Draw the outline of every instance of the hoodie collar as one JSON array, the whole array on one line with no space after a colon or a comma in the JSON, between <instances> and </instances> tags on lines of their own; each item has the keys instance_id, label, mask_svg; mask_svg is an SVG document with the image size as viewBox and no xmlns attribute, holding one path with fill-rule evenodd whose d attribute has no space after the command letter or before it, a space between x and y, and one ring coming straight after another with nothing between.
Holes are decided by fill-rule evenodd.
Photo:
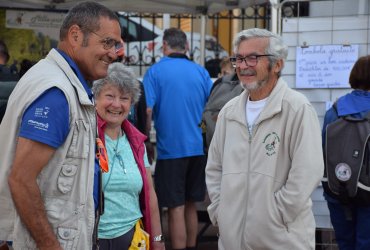
<instances>
[{"instance_id":1,"label":"hoodie collar","mask_svg":"<svg viewBox=\"0 0 370 250\"><path fill-rule=\"evenodd\" d=\"M267 102L260 115L256 123L258 123L275 115L276 114L281 112L282 108L282 101L286 91L288 87L286 82L280 77L278 81L272 91L268 97ZM243 124L246 124L245 110L247 99L249 96L249 92L245 89L240 96L236 105L236 108L231 111L229 118L237 121Z\"/></svg>"},{"instance_id":2,"label":"hoodie collar","mask_svg":"<svg viewBox=\"0 0 370 250\"><path fill-rule=\"evenodd\" d=\"M361 90L355 89L357 90L354 90L350 93L338 99L337 105L338 115L340 116L344 116L352 114L355 114L368 111L370 110L370 93L369 91Z\"/></svg>"}]
</instances>

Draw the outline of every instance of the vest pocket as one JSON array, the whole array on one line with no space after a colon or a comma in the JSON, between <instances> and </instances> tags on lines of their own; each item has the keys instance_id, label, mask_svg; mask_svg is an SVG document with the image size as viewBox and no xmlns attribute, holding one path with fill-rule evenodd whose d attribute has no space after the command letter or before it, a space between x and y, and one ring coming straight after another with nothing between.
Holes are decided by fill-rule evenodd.
<instances>
[{"instance_id":1,"label":"vest pocket","mask_svg":"<svg viewBox=\"0 0 370 250\"><path fill-rule=\"evenodd\" d=\"M73 130L72 139L67 153L67 157L74 158L85 159L88 157L89 141L89 133L90 127L88 123L82 120L77 120L73 126L72 124L71 130Z\"/></svg>"},{"instance_id":2,"label":"vest pocket","mask_svg":"<svg viewBox=\"0 0 370 250\"><path fill-rule=\"evenodd\" d=\"M61 227L59 227L57 231L58 236L61 247L65 250L74 249L77 247L77 242L79 237L78 230L73 228Z\"/></svg>"},{"instance_id":3,"label":"vest pocket","mask_svg":"<svg viewBox=\"0 0 370 250\"><path fill-rule=\"evenodd\" d=\"M65 194L71 191L74 182L75 176L77 172L77 166L73 165L63 165L57 180L58 189L64 194Z\"/></svg>"}]
</instances>

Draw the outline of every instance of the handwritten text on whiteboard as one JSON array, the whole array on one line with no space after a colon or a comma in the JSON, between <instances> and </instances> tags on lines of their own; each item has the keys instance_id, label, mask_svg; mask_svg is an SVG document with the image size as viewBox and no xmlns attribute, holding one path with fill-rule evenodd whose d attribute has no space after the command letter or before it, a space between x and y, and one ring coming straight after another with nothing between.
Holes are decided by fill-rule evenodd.
<instances>
[{"instance_id":1,"label":"handwritten text on whiteboard","mask_svg":"<svg viewBox=\"0 0 370 250\"><path fill-rule=\"evenodd\" d=\"M296 60L296 88L350 88L348 81L351 69L358 58L358 45L342 46L344 45L315 45L317 46L301 47L297 47Z\"/></svg>"}]
</instances>

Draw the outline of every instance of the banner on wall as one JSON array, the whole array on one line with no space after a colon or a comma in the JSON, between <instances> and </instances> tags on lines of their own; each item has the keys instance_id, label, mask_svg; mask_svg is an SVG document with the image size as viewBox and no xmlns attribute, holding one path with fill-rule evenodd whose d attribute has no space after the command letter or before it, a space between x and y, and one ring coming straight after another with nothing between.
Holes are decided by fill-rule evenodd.
<instances>
[{"instance_id":1,"label":"banner on wall","mask_svg":"<svg viewBox=\"0 0 370 250\"><path fill-rule=\"evenodd\" d=\"M358 58L359 45L314 45L316 46L298 47L296 49L296 88L351 88L348 82L351 69Z\"/></svg>"},{"instance_id":2,"label":"banner on wall","mask_svg":"<svg viewBox=\"0 0 370 250\"><path fill-rule=\"evenodd\" d=\"M59 40L59 30L61 26L66 13L51 12L37 11L15 10L6 10L6 28L25 29L29 29L49 35L52 39Z\"/></svg>"}]
</instances>

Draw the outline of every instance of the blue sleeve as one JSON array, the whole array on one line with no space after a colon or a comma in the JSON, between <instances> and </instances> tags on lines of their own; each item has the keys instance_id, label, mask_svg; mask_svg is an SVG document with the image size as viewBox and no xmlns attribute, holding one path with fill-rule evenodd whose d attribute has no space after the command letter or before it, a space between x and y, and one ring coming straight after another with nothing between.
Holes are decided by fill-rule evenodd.
<instances>
[{"instance_id":1,"label":"blue sleeve","mask_svg":"<svg viewBox=\"0 0 370 250\"><path fill-rule=\"evenodd\" d=\"M54 87L47 90L38 97L26 110L23 115L19 136L46 144L54 148L57 148L63 144L69 132L69 106L66 98L64 94L60 89Z\"/></svg>"},{"instance_id":2,"label":"blue sleeve","mask_svg":"<svg viewBox=\"0 0 370 250\"><path fill-rule=\"evenodd\" d=\"M155 86L154 88L155 82L155 77L153 73L153 68L149 68L151 69L148 69L144 77L143 82L146 100L147 107L154 109L153 108L154 106L156 101Z\"/></svg>"},{"instance_id":3,"label":"blue sleeve","mask_svg":"<svg viewBox=\"0 0 370 250\"><path fill-rule=\"evenodd\" d=\"M212 80L209 75L208 71L206 71L207 87L207 101L210 94L213 84Z\"/></svg>"}]
</instances>

